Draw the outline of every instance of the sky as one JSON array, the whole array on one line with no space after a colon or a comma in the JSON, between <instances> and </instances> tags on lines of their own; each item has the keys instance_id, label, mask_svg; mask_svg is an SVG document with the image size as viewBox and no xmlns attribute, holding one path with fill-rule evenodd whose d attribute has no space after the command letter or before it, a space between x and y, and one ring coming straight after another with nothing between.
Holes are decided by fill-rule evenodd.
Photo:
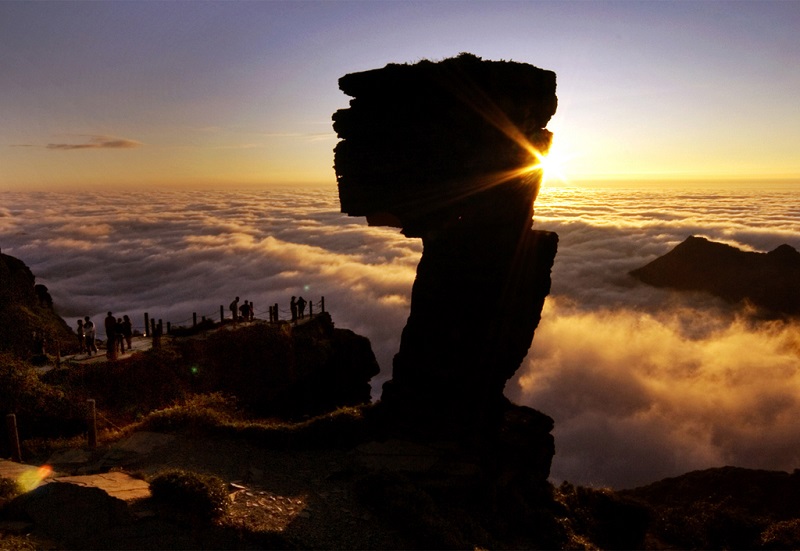
<instances>
[{"instance_id":1,"label":"sky","mask_svg":"<svg viewBox=\"0 0 800 551\"><path fill-rule=\"evenodd\" d=\"M239 1L38 2L0 1L0 191L172 188L257 188L278 184L334 185L332 112L349 105L336 83L343 74L424 59L440 60L466 51L487 59L525 62L557 72L559 108L549 127L555 134L551 158L560 163L559 180L576 181L800 178L800 110L796 98L800 83L800 1L716 2L380 1Z\"/></svg>"},{"instance_id":2,"label":"sky","mask_svg":"<svg viewBox=\"0 0 800 551\"><path fill-rule=\"evenodd\" d=\"M552 287L528 355L504 391L513 402L535 408L553 418L556 453L550 474L556 484L565 479L576 484L628 488L698 469L729 466L790 471L800 467L800 321L759 321L708 296L650 288L627 274L668 251L692 234L752 251L767 252L785 243L800 250L800 196L797 189L672 188L544 187L536 203L535 228L559 234L559 249L552 272ZM282 319L288 319L289 297L300 296L318 305L322 296L336 326L369 337L382 372L372 381L374 398L391 375L392 360L409 313L411 288L422 250L421 240L404 238L397 229L367 226L362 218L341 215L335 186L295 187L243 191L151 191L133 194L122 191L99 191L90 199L72 192L6 192L0 205L0 245L3 253L22 259L51 294L58 311L72 327L86 314L99 321L109 309L118 317L126 313L141 330L145 314L173 325L191 325L192 313L218 320L220 306L226 307L235 296L254 302L257 318L268 319L268 306L278 302Z\"/></svg>"}]
</instances>

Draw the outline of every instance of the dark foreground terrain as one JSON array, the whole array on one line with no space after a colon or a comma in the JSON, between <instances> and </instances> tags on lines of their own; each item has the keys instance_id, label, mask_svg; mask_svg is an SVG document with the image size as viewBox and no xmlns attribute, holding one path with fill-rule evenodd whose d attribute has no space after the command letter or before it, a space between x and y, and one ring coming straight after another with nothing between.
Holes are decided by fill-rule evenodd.
<instances>
[{"instance_id":1,"label":"dark foreground terrain","mask_svg":"<svg viewBox=\"0 0 800 551\"><path fill-rule=\"evenodd\" d=\"M217 477L225 483L225 509L212 518L202 514L193 500L169 504L149 496L129 502L112 516L108 501L84 489L59 503L57 495L29 504L40 489L14 499L5 499L0 515L0 549L442 549L446 548L615 549L796 549L800 544L800 473L758 471L728 467L695 472L633 490L615 491L575 487L567 483L551 488L534 509L528 503L498 511L478 494L453 499L455 489L429 479L431 462L442 453L436 444L424 445L396 440L372 441L375 407L350 408L303 423L273 424L233 421L223 413L224 405L211 398L164 410L123 432L106 435L95 452L78 441L44 444L28 463L50 463L61 475L119 471L150 482L162 472L174 470Z\"/></svg>"}]
</instances>

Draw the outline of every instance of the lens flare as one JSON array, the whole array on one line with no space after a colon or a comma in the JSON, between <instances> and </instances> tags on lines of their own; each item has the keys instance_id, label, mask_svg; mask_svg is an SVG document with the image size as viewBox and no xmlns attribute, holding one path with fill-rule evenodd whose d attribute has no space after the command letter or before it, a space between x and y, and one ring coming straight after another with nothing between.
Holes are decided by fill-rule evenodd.
<instances>
[{"instance_id":1,"label":"lens flare","mask_svg":"<svg viewBox=\"0 0 800 551\"><path fill-rule=\"evenodd\" d=\"M44 465L36 469L32 468L19 475L17 482L23 489L26 492L33 490L46 478L52 473L52 468L48 465Z\"/></svg>"}]
</instances>

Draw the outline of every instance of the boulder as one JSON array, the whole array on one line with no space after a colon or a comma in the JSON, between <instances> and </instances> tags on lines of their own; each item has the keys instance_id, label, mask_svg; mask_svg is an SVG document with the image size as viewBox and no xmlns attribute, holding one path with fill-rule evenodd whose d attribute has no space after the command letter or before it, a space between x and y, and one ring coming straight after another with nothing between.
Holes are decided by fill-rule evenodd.
<instances>
[{"instance_id":1,"label":"boulder","mask_svg":"<svg viewBox=\"0 0 800 551\"><path fill-rule=\"evenodd\" d=\"M37 530L61 541L79 541L89 536L132 521L133 517L125 501L111 495L105 490L95 486L63 481L65 479L57 479L20 496L11 503L11 507L14 512L23 514L34 522Z\"/></svg>"}]
</instances>

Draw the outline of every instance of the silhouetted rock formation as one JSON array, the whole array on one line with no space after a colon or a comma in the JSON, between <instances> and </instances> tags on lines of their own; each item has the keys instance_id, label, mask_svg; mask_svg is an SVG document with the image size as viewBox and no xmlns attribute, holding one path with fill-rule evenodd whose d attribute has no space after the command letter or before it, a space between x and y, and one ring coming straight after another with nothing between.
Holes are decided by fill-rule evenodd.
<instances>
[{"instance_id":1,"label":"silhouetted rock formation","mask_svg":"<svg viewBox=\"0 0 800 551\"><path fill-rule=\"evenodd\" d=\"M788 245L784 244L767 253L746 252L729 245L710 241L701 237L691 236L667 254L630 273L641 281L654 286L686 290L707 292L730 302L748 301L757 306L782 314L800 315L800 253Z\"/></svg>"},{"instance_id":2,"label":"silhouetted rock formation","mask_svg":"<svg viewBox=\"0 0 800 551\"><path fill-rule=\"evenodd\" d=\"M31 271L20 259L4 254L0 254L0 350L9 350L26 359L31 358L36 352L34 345L36 340L42 339L46 351L54 354L56 341L64 352L69 351L77 346L77 338L64 320L57 315L53 307L53 302L46 287L35 283L35 277Z\"/></svg>"},{"instance_id":3,"label":"silhouetted rock formation","mask_svg":"<svg viewBox=\"0 0 800 551\"><path fill-rule=\"evenodd\" d=\"M381 69L346 75L339 80L340 89L352 97L349 108L334 113L334 127L342 141L336 146L335 161L342 211L354 216L366 216L370 224L399 226L406 236L422 237L424 250L412 292L411 311L395 360L392 380L384 386L381 404L392 416L419 429L456 437L501 425L508 405L502 390L527 353L550 285L550 271L558 245L555 233L532 231L533 203L539 190L541 171L529 168L548 150L552 135L544 128L557 107L555 74L524 63L485 61L468 53L438 62L423 61L414 65L388 65Z\"/></svg>"}]
</instances>

